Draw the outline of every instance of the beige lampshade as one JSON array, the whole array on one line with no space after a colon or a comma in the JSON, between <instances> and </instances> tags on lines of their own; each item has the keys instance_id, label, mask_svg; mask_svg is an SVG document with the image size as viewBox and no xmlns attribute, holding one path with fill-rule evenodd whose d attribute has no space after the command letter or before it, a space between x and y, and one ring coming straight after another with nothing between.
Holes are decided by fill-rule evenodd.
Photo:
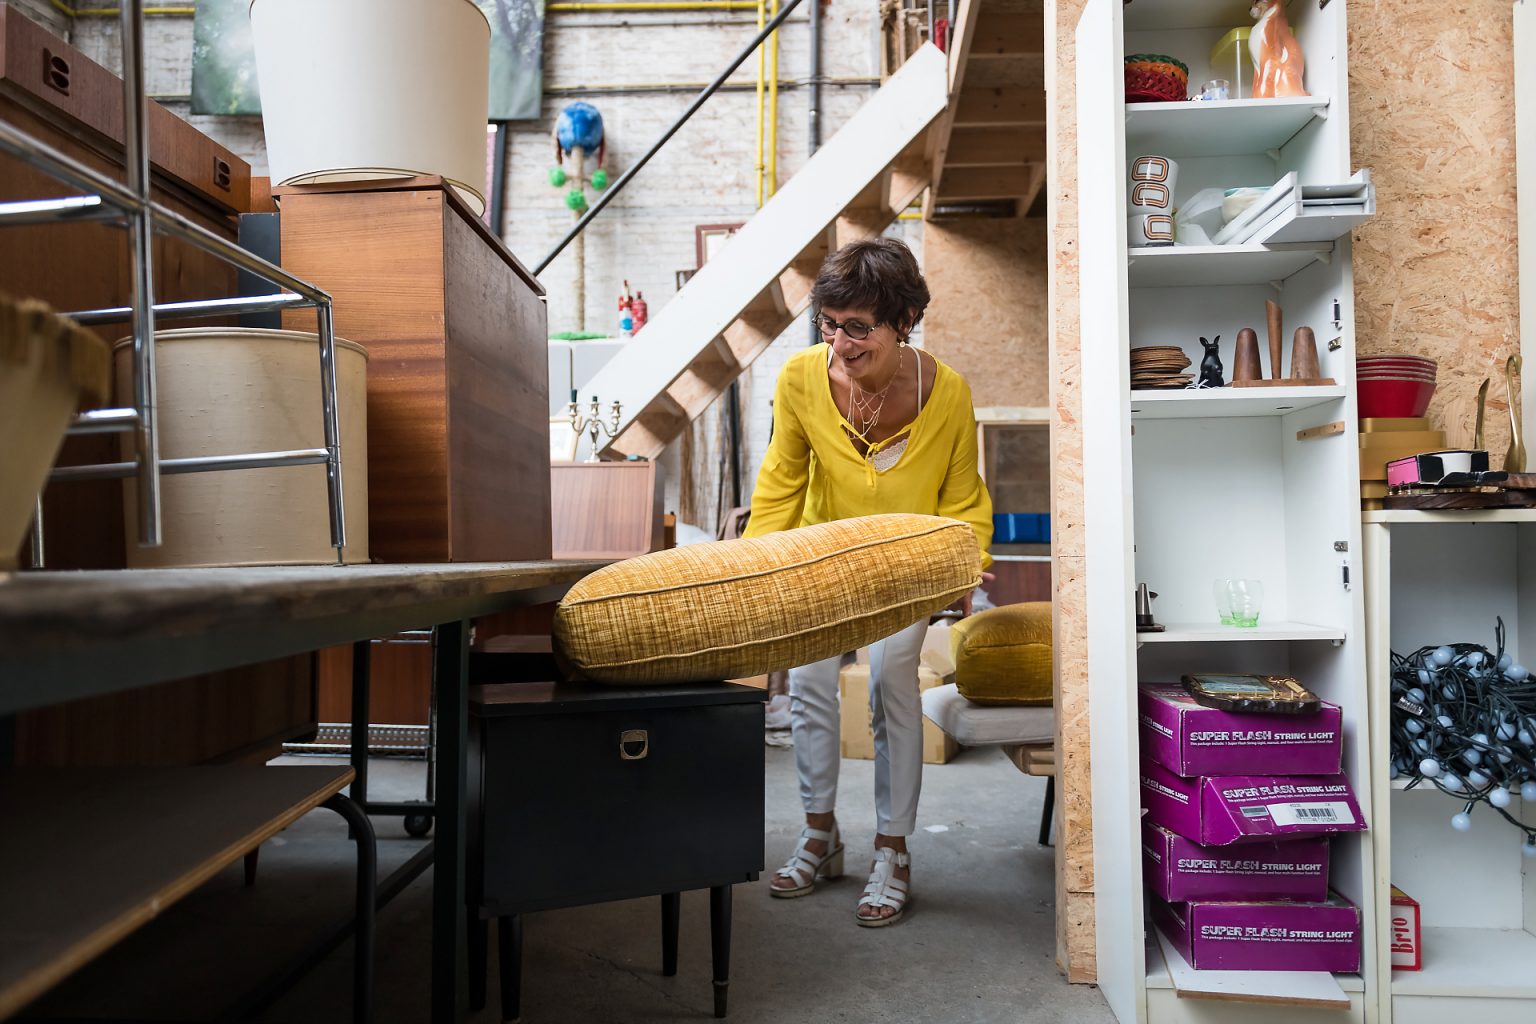
<instances>
[{"instance_id":1,"label":"beige lampshade","mask_svg":"<svg viewBox=\"0 0 1536 1024\"><path fill-rule=\"evenodd\" d=\"M274 185L438 175L446 178L477 213L484 211L490 25L472 0L252 0L250 11L257 62L270 176Z\"/></svg>"},{"instance_id":2,"label":"beige lampshade","mask_svg":"<svg viewBox=\"0 0 1536 1024\"><path fill-rule=\"evenodd\" d=\"M318 342L314 333L233 328L194 328L156 332L160 455L165 459L324 447ZM326 466L306 465L173 475L162 477L163 544L157 548L139 547L136 491L132 479L124 485L125 538L129 568L304 564L324 564L336 561L330 541ZM363 346L337 338L336 343L337 395L347 538L345 562L368 562L368 522L366 385L368 356ZM125 338L113 347L118 393L131 393L131 341Z\"/></svg>"}]
</instances>

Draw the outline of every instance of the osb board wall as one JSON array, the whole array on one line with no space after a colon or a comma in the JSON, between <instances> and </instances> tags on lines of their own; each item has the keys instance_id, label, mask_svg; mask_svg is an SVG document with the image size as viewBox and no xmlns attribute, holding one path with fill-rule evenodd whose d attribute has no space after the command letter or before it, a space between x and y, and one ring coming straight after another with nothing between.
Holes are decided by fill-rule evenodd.
<instances>
[{"instance_id":1,"label":"osb board wall","mask_svg":"<svg viewBox=\"0 0 1536 1024\"><path fill-rule=\"evenodd\" d=\"M1440 382L1430 414L1449 431L1451 444L1469 442L1476 389L1518 343L1510 6L1506 0L1482 0L1450 7L1403 0L1349 5L1353 165L1372 168L1378 191L1378 216L1356 233L1354 251L1358 350L1363 354L1402 350L1437 358ZM1083 559L1079 367L1074 32L1085 0L1051 0L1046 7L1046 37L1056 49L1048 64L1048 216L1051 271L1049 308L1051 349L1056 696L1061 809L1058 828L1058 952L1071 980L1095 979L1091 790L1089 773ZM1497 459L1508 443L1504 388L1491 386L1488 446Z\"/></svg>"},{"instance_id":2,"label":"osb board wall","mask_svg":"<svg viewBox=\"0 0 1536 1024\"><path fill-rule=\"evenodd\" d=\"M1056 881L1057 897L1058 962L1071 982L1097 981L1094 897L1084 564L1082 538L1083 504L1077 241L1075 76L1074 31L1086 0L1048 0L1045 9L1047 47L1054 47L1054 59L1047 59L1047 225L1051 270L1048 287L1049 380L1051 385L1053 464L1052 485L1054 684L1057 730L1058 797Z\"/></svg>"},{"instance_id":3,"label":"osb board wall","mask_svg":"<svg viewBox=\"0 0 1536 1024\"><path fill-rule=\"evenodd\" d=\"M924 319L923 346L962 374L970 384L976 406L1045 406L1048 398L1046 318L1048 266L1045 225L1039 218L935 220L924 226L924 261L932 299Z\"/></svg>"},{"instance_id":4,"label":"osb board wall","mask_svg":"<svg viewBox=\"0 0 1536 1024\"><path fill-rule=\"evenodd\" d=\"M1379 214L1355 233L1357 350L1362 354L1408 352L1438 360L1438 384L1429 414L1454 446L1472 444L1477 389L1490 376L1487 445L1499 466L1510 437L1503 363L1519 346L1511 4L1506 0L1481 0L1447 6L1394 0L1349 6L1352 158L1355 166L1371 168L1377 188Z\"/></svg>"}]
</instances>

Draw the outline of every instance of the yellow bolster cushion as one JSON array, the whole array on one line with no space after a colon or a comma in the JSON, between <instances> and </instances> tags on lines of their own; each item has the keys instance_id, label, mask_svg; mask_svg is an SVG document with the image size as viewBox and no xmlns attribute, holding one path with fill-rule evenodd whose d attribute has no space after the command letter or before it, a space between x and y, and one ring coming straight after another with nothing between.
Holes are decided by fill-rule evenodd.
<instances>
[{"instance_id":1,"label":"yellow bolster cushion","mask_svg":"<svg viewBox=\"0 0 1536 1024\"><path fill-rule=\"evenodd\" d=\"M849 519L749 538L686 546L636 557L601 569L578 582L558 605L554 623L555 650L563 668L574 677L615 684L646 684L740 678L803 665L867 646L956 601L980 582L980 551L969 525L948 518L910 514L890 514Z\"/></svg>"},{"instance_id":2,"label":"yellow bolster cushion","mask_svg":"<svg viewBox=\"0 0 1536 1024\"><path fill-rule=\"evenodd\" d=\"M981 704L1019 704L1048 705L1053 702L1051 602L1026 602L990 609L961 620L949 629L957 690L970 701Z\"/></svg>"}]
</instances>

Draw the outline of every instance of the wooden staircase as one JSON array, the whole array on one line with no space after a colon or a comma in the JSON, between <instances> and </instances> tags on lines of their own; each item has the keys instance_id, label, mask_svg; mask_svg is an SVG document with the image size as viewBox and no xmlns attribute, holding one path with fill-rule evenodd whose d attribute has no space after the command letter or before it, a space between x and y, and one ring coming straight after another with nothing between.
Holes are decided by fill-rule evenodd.
<instances>
[{"instance_id":1,"label":"wooden staircase","mask_svg":"<svg viewBox=\"0 0 1536 1024\"><path fill-rule=\"evenodd\" d=\"M853 241L878 236L929 185L933 142L929 135L948 99L946 57L933 45L924 45L733 237L582 390L621 404L620 430L602 453L611 458L633 455L654 458L699 415L805 310L817 271L828 252Z\"/></svg>"}]
</instances>

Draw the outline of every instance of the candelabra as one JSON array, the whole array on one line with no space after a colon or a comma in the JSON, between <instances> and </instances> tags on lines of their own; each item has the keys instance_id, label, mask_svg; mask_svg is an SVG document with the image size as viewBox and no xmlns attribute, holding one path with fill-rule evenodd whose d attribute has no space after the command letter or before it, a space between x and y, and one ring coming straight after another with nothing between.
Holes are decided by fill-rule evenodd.
<instances>
[{"instance_id":1,"label":"candelabra","mask_svg":"<svg viewBox=\"0 0 1536 1024\"><path fill-rule=\"evenodd\" d=\"M585 462L595 463L600 461L598 444L600 433L611 439L618 435L621 412L621 403L617 400L613 401L606 423L603 419L599 399L593 395L588 412L584 416L580 409L573 390L568 409L572 429L579 435L584 431L588 433L592 448L591 455Z\"/></svg>"}]
</instances>

